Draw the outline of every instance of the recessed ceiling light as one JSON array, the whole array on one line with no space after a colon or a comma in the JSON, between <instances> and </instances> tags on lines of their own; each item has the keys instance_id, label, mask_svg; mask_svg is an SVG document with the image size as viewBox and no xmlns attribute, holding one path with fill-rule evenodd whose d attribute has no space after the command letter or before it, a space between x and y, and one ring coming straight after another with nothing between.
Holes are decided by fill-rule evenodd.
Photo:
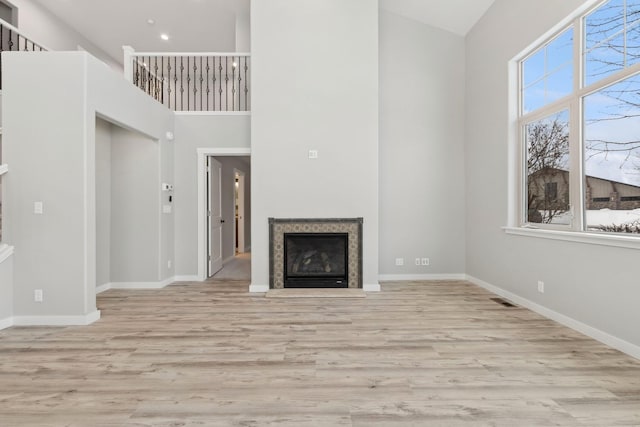
<instances>
[{"instance_id":1,"label":"recessed ceiling light","mask_svg":"<svg viewBox=\"0 0 640 427\"><path fill-rule=\"evenodd\" d=\"M147 22L149 25L153 25L155 24L155 20L150 18L147 21Z\"/></svg>"},{"instance_id":2,"label":"recessed ceiling light","mask_svg":"<svg viewBox=\"0 0 640 427\"><path fill-rule=\"evenodd\" d=\"M163 40L167 41L169 40L169 36L168 35L163 33L163 34L160 35L160 38Z\"/></svg>"}]
</instances>

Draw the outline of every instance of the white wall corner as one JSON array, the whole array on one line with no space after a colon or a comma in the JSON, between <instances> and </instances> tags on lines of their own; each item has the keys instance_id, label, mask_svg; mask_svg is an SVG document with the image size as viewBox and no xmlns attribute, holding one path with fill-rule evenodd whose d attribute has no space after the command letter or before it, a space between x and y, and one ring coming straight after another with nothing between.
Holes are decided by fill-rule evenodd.
<instances>
[{"instance_id":1,"label":"white wall corner","mask_svg":"<svg viewBox=\"0 0 640 427\"><path fill-rule=\"evenodd\" d=\"M269 291L269 285L261 284L251 284L249 288L249 292L252 293L265 293Z\"/></svg>"},{"instance_id":2,"label":"white wall corner","mask_svg":"<svg viewBox=\"0 0 640 427\"><path fill-rule=\"evenodd\" d=\"M561 314L543 306L477 278L467 275L467 280L472 283L491 292L539 314L549 319L557 322L565 326L626 354L640 360L640 346L634 344L614 336L562 314Z\"/></svg>"},{"instance_id":3,"label":"white wall corner","mask_svg":"<svg viewBox=\"0 0 640 427\"><path fill-rule=\"evenodd\" d=\"M6 244L0 244L0 263L4 262L7 259L14 253L14 247Z\"/></svg>"},{"instance_id":4,"label":"white wall corner","mask_svg":"<svg viewBox=\"0 0 640 427\"><path fill-rule=\"evenodd\" d=\"M376 283L377 284L364 284L363 287L363 291L366 292L379 292L381 291L381 287L380 284Z\"/></svg>"},{"instance_id":5,"label":"white wall corner","mask_svg":"<svg viewBox=\"0 0 640 427\"><path fill-rule=\"evenodd\" d=\"M13 319L13 325L18 326L86 326L100 319L100 310L96 310L86 315L56 316L15 316Z\"/></svg>"},{"instance_id":6,"label":"white wall corner","mask_svg":"<svg viewBox=\"0 0 640 427\"><path fill-rule=\"evenodd\" d=\"M107 283L96 287L96 294L99 294L113 288L111 283Z\"/></svg>"},{"instance_id":7,"label":"white wall corner","mask_svg":"<svg viewBox=\"0 0 640 427\"><path fill-rule=\"evenodd\" d=\"M3 319L0 320L0 330L8 328L14 325L14 319L11 317Z\"/></svg>"}]
</instances>

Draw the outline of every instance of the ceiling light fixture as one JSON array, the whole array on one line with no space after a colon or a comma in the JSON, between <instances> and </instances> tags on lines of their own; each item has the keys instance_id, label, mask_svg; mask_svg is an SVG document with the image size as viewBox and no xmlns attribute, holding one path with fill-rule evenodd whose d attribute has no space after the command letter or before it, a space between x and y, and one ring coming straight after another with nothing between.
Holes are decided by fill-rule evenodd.
<instances>
[{"instance_id":1,"label":"ceiling light fixture","mask_svg":"<svg viewBox=\"0 0 640 427\"><path fill-rule=\"evenodd\" d=\"M169 40L169 36L166 34L164 33L160 35L160 37L162 40L167 41Z\"/></svg>"}]
</instances>

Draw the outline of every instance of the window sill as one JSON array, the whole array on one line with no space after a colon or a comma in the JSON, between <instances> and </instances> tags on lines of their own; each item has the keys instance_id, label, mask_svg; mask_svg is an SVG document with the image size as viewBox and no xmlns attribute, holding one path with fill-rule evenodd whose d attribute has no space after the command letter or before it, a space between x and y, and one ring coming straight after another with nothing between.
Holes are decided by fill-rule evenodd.
<instances>
[{"instance_id":1,"label":"window sill","mask_svg":"<svg viewBox=\"0 0 640 427\"><path fill-rule=\"evenodd\" d=\"M0 243L0 264L1 264L12 255L14 251L14 247L9 245Z\"/></svg>"},{"instance_id":2,"label":"window sill","mask_svg":"<svg viewBox=\"0 0 640 427\"><path fill-rule=\"evenodd\" d=\"M615 235L584 232L570 231L563 231L531 228L519 227L502 227L506 234L547 239L573 242L596 245L633 249L640 249L640 236L636 235Z\"/></svg>"}]
</instances>

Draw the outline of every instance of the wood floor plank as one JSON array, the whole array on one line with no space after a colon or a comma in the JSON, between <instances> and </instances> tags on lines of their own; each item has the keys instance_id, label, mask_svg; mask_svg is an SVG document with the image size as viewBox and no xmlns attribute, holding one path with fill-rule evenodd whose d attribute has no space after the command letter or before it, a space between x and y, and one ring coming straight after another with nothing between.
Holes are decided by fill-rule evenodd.
<instances>
[{"instance_id":1,"label":"wood floor plank","mask_svg":"<svg viewBox=\"0 0 640 427\"><path fill-rule=\"evenodd\" d=\"M0 426L329 426L577 426L640 425L640 362L518 306L509 308L490 300L496 296L463 281L384 283L380 293L368 294L366 298L266 298L249 294L247 281L213 281L204 283L185 282L157 290L110 290L97 296L102 319L86 327L15 327L0 331Z\"/></svg>"}]
</instances>

